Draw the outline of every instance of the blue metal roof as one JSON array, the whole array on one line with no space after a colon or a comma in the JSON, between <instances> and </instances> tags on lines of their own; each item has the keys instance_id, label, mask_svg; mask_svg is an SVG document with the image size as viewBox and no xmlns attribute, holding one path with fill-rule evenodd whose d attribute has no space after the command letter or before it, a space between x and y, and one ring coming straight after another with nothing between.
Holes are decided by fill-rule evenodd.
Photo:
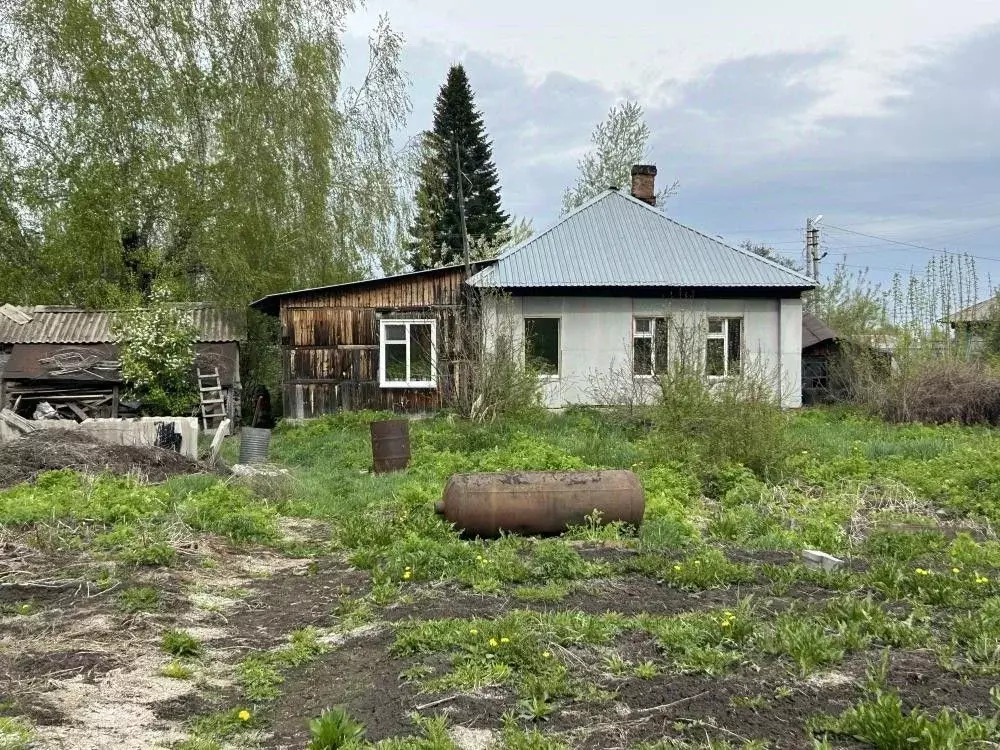
<instances>
[{"instance_id":1,"label":"blue metal roof","mask_svg":"<svg viewBox=\"0 0 1000 750\"><path fill-rule=\"evenodd\" d=\"M812 279L748 251L732 247L675 221L649 205L623 192L611 188L566 216L554 225L501 255L495 264L478 272L468 282L474 286L503 288L635 286L664 287L775 287L806 289L816 286Z\"/></svg>"}]
</instances>

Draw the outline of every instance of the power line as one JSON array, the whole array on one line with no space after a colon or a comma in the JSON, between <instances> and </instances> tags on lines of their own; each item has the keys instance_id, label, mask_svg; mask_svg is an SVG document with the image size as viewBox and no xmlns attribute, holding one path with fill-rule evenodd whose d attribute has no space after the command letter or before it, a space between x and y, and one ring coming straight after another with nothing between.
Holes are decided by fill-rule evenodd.
<instances>
[{"instance_id":1,"label":"power line","mask_svg":"<svg viewBox=\"0 0 1000 750\"><path fill-rule=\"evenodd\" d=\"M963 256L982 260L993 261L998 261L1000 258L995 258L984 256L978 256L963 252L952 251L893 239L882 236L875 235L832 225L826 223L826 228L851 234L866 237L901 246L947 255Z\"/></svg>"}]
</instances>

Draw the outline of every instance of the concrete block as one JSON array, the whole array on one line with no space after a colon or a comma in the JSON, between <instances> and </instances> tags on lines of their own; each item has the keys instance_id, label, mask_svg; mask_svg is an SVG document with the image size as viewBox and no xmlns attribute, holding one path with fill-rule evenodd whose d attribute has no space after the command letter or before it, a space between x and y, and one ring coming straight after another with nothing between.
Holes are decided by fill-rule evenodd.
<instances>
[{"instance_id":1,"label":"concrete block","mask_svg":"<svg viewBox=\"0 0 1000 750\"><path fill-rule=\"evenodd\" d=\"M803 550L802 555L803 561L807 566L832 571L840 569L844 566L845 561L821 551L815 550Z\"/></svg>"}]
</instances>

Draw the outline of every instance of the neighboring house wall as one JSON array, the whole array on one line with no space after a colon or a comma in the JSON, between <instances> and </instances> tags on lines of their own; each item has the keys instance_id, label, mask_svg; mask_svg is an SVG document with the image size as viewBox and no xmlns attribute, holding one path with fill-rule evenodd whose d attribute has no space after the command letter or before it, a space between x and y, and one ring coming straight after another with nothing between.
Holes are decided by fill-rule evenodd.
<instances>
[{"instance_id":1,"label":"neighboring house wall","mask_svg":"<svg viewBox=\"0 0 1000 750\"><path fill-rule=\"evenodd\" d=\"M698 347L703 347L708 318L734 318L743 320L743 366L753 368L769 378L784 407L801 406L801 323L802 307L800 298L732 298L680 299L595 296L550 296L520 295L515 293L502 302L491 301L487 320L496 320L498 304L502 313L515 321L511 329L522 337L519 345L523 351L524 318L559 318L559 375L545 378L543 390L545 405L555 408L570 404L595 403L594 386L596 378L613 370L632 372L634 318L664 318L671 319L669 356L675 356L680 347L679 337L693 337Z\"/></svg>"},{"instance_id":2,"label":"neighboring house wall","mask_svg":"<svg viewBox=\"0 0 1000 750\"><path fill-rule=\"evenodd\" d=\"M336 287L290 294L280 299L284 415L294 418L309 418L343 409L354 410L366 408L417 411L441 406L452 381L462 306L462 283L465 277L464 269L453 268L425 274L401 276L342 288ZM433 321L437 378L434 387L383 387L380 381L382 320Z\"/></svg>"}]
</instances>

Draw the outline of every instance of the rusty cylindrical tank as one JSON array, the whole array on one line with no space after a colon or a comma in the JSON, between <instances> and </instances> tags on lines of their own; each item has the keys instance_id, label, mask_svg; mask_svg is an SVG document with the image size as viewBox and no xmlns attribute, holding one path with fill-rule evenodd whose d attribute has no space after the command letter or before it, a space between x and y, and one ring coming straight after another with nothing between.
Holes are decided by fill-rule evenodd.
<instances>
[{"instance_id":1,"label":"rusty cylindrical tank","mask_svg":"<svg viewBox=\"0 0 1000 750\"><path fill-rule=\"evenodd\" d=\"M383 473L402 470L408 467L410 456L409 422L405 419L373 422L370 427L373 459L373 468L375 473Z\"/></svg>"},{"instance_id":2,"label":"rusty cylindrical tank","mask_svg":"<svg viewBox=\"0 0 1000 750\"><path fill-rule=\"evenodd\" d=\"M644 493L638 478L633 472L625 470L566 471L456 474L452 476L445 488L442 501L437 504L436 510L468 536L493 537L503 531L530 534L557 534L566 530L567 526L584 524L586 517L596 510L600 512L602 523L622 521L638 527L644 514Z\"/></svg>"}]
</instances>

